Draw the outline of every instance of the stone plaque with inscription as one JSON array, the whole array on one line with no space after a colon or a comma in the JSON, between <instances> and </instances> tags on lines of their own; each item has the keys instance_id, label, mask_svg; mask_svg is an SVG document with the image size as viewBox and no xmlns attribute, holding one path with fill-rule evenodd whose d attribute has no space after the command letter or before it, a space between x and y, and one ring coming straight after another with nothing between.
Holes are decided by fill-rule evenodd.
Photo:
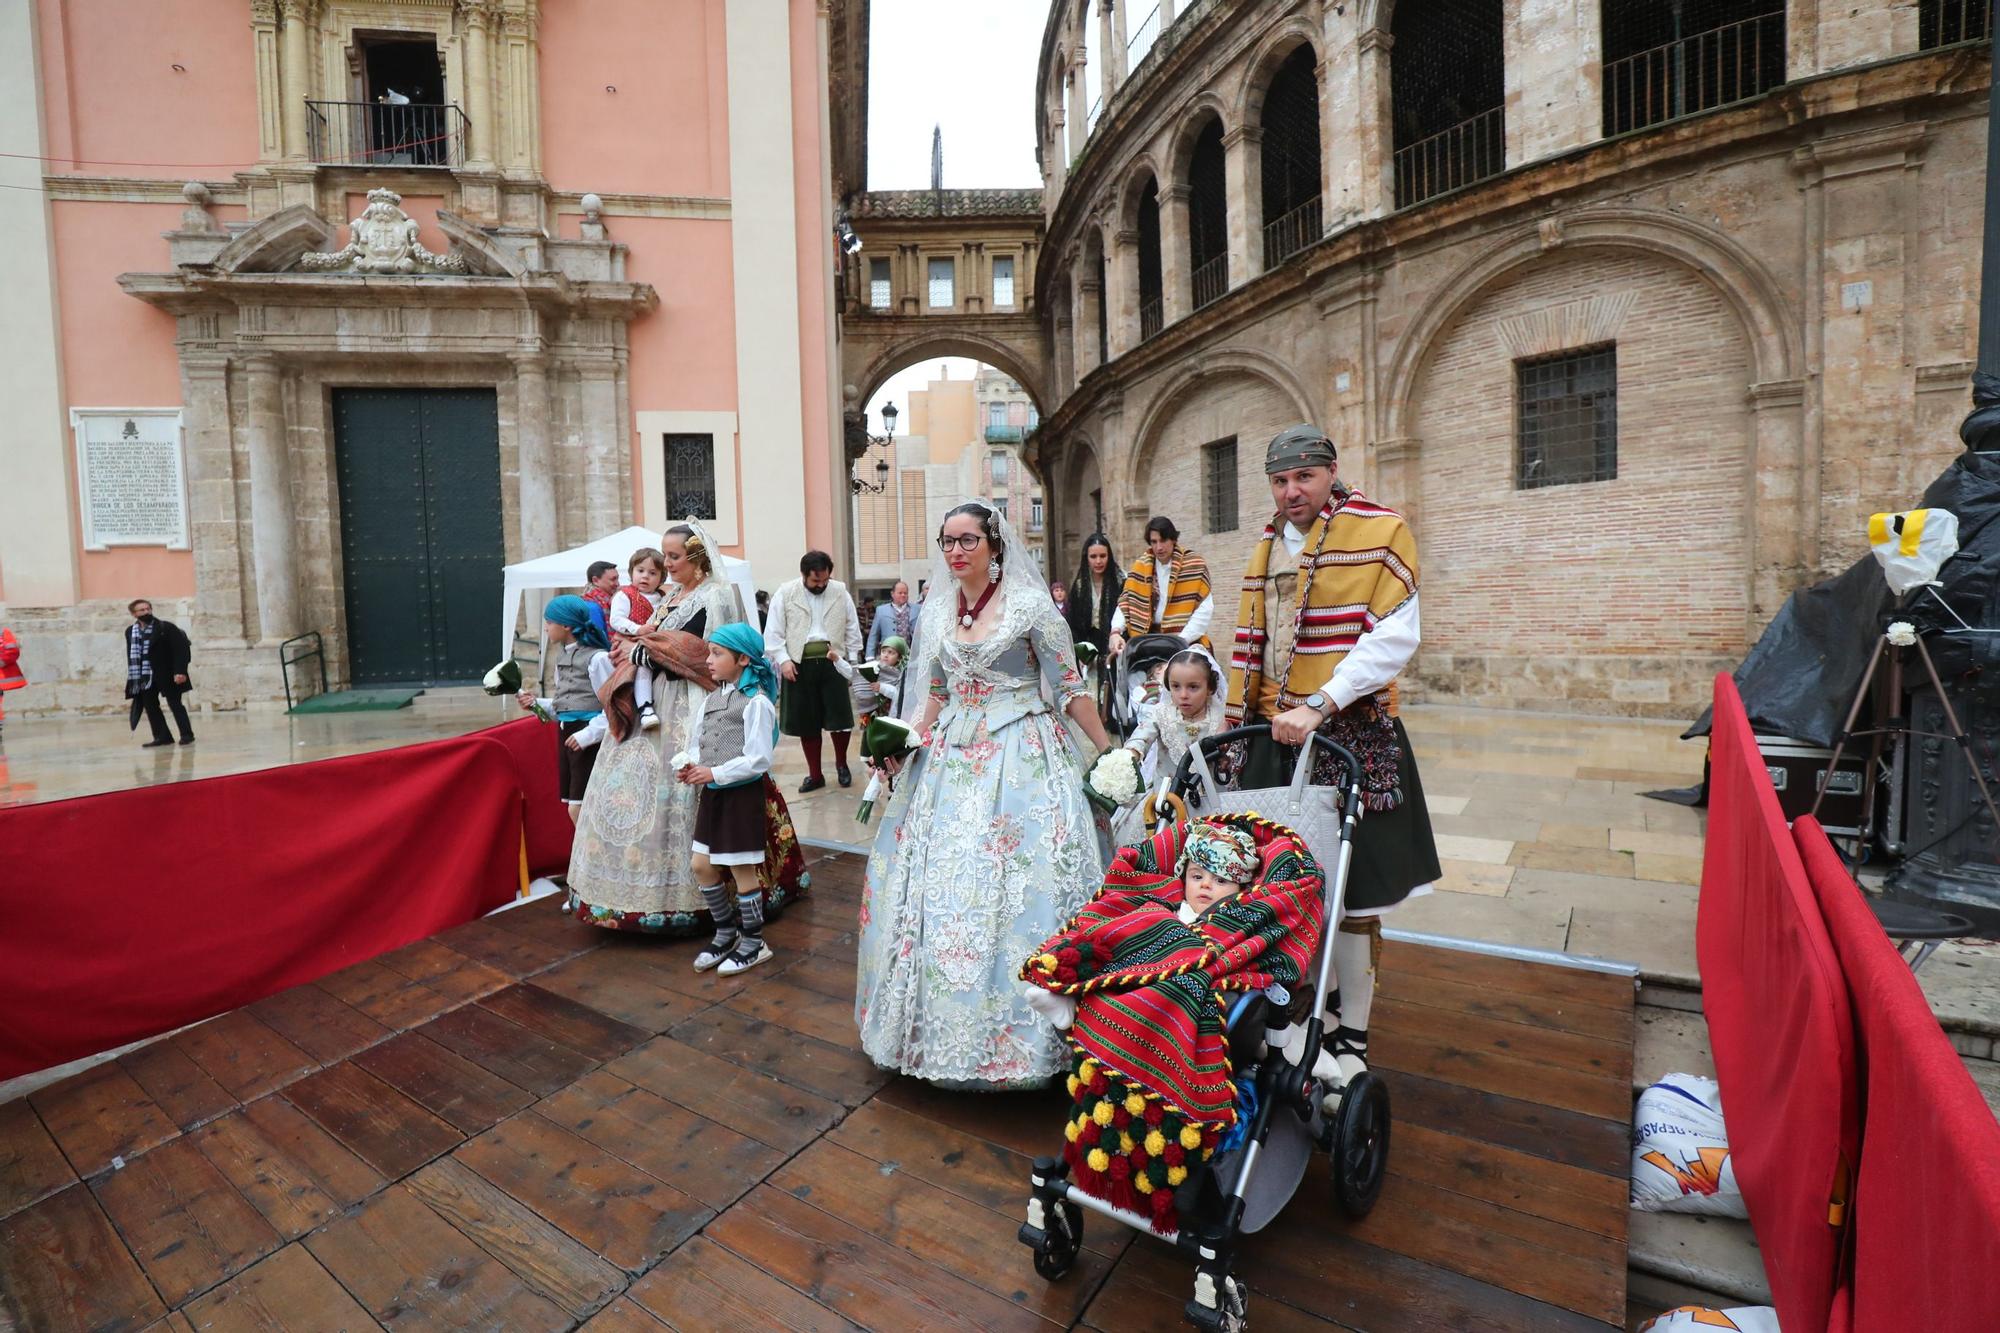
<instances>
[{"instance_id":1,"label":"stone plaque with inscription","mask_svg":"<svg viewBox=\"0 0 2000 1333\"><path fill-rule=\"evenodd\" d=\"M185 550L189 544L179 409L108 411L80 409L71 413L75 429L84 542L89 549L137 545L154 545Z\"/></svg>"}]
</instances>

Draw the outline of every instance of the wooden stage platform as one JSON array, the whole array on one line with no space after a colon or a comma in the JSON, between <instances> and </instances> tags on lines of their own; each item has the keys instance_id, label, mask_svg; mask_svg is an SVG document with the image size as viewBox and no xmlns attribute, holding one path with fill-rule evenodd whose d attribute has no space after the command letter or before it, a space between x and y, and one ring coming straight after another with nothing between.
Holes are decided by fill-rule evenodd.
<instances>
[{"instance_id":1,"label":"wooden stage platform","mask_svg":"<svg viewBox=\"0 0 2000 1333\"><path fill-rule=\"evenodd\" d=\"M949 1095L878 1071L856 1049L851 1009L859 860L820 856L814 893L769 930L778 959L731 981L692 973L693 944L626 939L566 921L545 902L469 924L232 1013L0 1108L0 1329L420 1329L645 1331L673 1328L1090 1329L1129 1333L1178 1327L1192 1269L1166 1246L1089 1217L1083 1256L1066 1282L1045 1285L1014 1233L1024 1213L1029 1159L1059 1142L1062 1095ZM1338 1222L1321 1158L1282 1218L1243 1254L1253 1329L1569 1330L1625 1325L1626 1152L1634 998L1629 978L1390 944L1372 1035L1395 1104L1391 1173L1377 1211L1360 1226Z\"/></svg>"}]
</instances>

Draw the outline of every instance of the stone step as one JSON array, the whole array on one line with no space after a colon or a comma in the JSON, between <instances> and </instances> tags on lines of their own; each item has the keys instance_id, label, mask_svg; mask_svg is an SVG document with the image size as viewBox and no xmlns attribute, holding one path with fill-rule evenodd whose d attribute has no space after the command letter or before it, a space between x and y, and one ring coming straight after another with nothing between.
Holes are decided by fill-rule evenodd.
<instances>
[{"instance_id":1,"label":"stone step","mask_svg":"<svg viewBox=\"0 0 2000 1333\"><path fill-rule=\"evenodd\" d=\"M1719 1297L1725 1304L1770 1305L1770 1290L1753 1230L1747 1220L1691 1214L1639 1212L1631 1211L1628 1239L1628 1268L1635 1273L1696 1289L1707 1304Z\"/></svg>"}]
</instances>

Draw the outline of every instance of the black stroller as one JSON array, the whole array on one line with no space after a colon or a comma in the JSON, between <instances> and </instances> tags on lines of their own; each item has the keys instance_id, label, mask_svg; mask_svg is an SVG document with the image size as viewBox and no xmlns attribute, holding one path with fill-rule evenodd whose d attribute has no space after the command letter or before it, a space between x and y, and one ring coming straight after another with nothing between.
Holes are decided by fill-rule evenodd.
<instances>
[{"instance_id":1,"label":"black stroller","mask_svg":"<svg viewBox=\"0 0 2000 1333\"><path fill-rule=\"evenodd\" d=\"M1204 753L1270 729L1257 724L1205 739L1184 759L1166 801L1205 813L1255 811L1296 831L1325 872L1323 930L1313 999L1297 1061L1288 1060L1275 1039L1289 1027L1290 996L1279 987L1238 997L1225 1018L1232 1070L1255 1094L1237 1099L1249 1129L1238 1146L1219 1151L1175 1190L1180 1229L1166 1238L1195 1261L1194 1295L1184 1308L1187 1320L1200 1330L1240 1333L1247 1328L1247 1289L1232 1269L1239 1238L1260 1230L1282 1211L1302 1180L1315 1145L1328 1151L1335 1197L1345 1215L1357 1220L1371 1211L1382 1189L1391 1134L1388 1087L1373 1072L1363 1072L1342 1088L1323 1088L1312 1074L1324 1029L1324 1006L1331 984L1333 947L1352 855L1352 833L1362 813L1359 762L1350 751L1316 734L1311 741L1329 751L1341 767L1343 788L1310 787L1314 746L1304 746L1290 787L1248 793L1217 791ZM1069 1165L1058 1156L1035 1160L1027 1218L1017 1237L1034 1251L1035 1271L1052 1282L1066 1276L1080 1251L1084 1208L1140 1230L1153 1231L1150 1221L1085 1192L1069 1180ZM1330 1113L1322 1103L1337 1098Z\"/></svg>"},{"instance_id":2,"label":"black stroller","mask_svg":"<svg viewBox=\"0 0 2000 1333\"><path fill-rule=\"evenodd\" d=\"M1112 725L1123 735L1129 736L1140 721L1131 699L1133 684L1144 680L1151 669L1165 665L1174 655L1188 648L1187 640L1172 634L1146 634L1130 640L1116 659L1110 677Z\"/></svg>"}]
</instances>

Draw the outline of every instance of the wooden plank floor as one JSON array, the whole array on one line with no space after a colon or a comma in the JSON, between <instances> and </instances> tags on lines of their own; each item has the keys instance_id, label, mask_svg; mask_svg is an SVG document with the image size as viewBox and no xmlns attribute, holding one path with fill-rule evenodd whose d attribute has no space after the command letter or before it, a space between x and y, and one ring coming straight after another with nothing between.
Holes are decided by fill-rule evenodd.
<instances>
[{"instance_id":1,"label":"wooden plank floor","mask_svg":"<svg viewBox=\"0 0 2000 1333\"><path fill-rule=\"evenodd\" d=\"M463 926L216 1019L0 1108L0 1329L536 1329L897 1328L1158 1330L1177 1326L1192 1270L1170 1247L1091 1217L1079 1264L1063 1284L1042 1283L1013 1235L1024 1208L1028 1160L1059 1140L1061 1094L953 1095L877 1071L855 1046L851 1013L859 860L820 855L813 894L769 929L777 961L729 981L689 970L694 944L625 939L569 922L542 904ZM1622 1327L1625 1311L1626 1150L1633 1013L1628 979L1394 944L1386 950L1373 1041L1395 1103L1391 1172L1378 1210L1360 1226L1339 1222L1318 1160L1285 1215L1245 1248L1254 1328L1557 1330Z\"/></svg>"}]
</instances>

